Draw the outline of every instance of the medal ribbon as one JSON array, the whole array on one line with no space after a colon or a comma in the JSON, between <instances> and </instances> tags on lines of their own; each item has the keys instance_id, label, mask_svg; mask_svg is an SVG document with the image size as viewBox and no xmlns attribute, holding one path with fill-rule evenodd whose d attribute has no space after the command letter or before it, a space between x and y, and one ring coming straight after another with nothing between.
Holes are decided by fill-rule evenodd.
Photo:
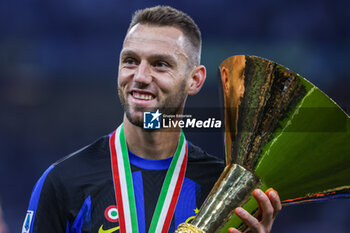
<instances>
[{"instance_id":1,"label":"medal ribbon","mask_svg":"<svg viewBox=\"0 0 350 233\"><path fill-rule=\"evenodd\" d=\"M134 191L131 171L127 146L125 139L123 124L121 124L116 131L114 131L110 138L110 145L113 180L118 212L120 229L120 233L138 233L138 225ZM166 175L150 225L149 233L164 233L168 232L183 182L187 164L187 144L183 132L181 131L179 142L171 163Z\"/></svg>"}]
</instances>

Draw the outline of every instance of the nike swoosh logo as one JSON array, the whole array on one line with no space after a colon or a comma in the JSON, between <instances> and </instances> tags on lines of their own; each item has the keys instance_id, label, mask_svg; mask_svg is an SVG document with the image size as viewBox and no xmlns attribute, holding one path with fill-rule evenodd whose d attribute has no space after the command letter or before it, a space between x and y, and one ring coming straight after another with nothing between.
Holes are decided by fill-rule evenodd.
<instances>
[{"instance_id":1,"label":"nike swoosh logo","mask_svg":"<svg viewBox=\"0 0 350 233\"><path fill-rule=\"evenodd\" d=\"M98 233L112 233L118 230L119 230L120 227L118 226L119 227L110 228L112 229L103 230L103 225L101 225L101 227L99 229Z\"/></svg>"}]
</instances>

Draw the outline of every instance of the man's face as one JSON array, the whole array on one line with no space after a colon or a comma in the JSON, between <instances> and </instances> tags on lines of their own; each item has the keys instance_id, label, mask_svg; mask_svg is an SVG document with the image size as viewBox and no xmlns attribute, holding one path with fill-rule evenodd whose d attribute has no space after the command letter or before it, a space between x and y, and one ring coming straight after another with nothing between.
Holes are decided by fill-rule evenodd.
<instances>
[{"instance_id":1,"label":"man's face","mask_svg":"<svg viewBox=\"0 0 350 233\"><path fill-rule=\"evenodd\" d=\"M129 32L126 36L120 58L118 80L118 93L128 120L135 125L142 126L142 117L144 111L154 111L158 109L163 113L170 114L180 113L182 109L187 96L188 84L188 76L190 72L188 68L188 56L184 49L187 42L183 34L178 28L165 26L161 27L136 24Z\"/></svg>"},{"instance_id":2,"label":"man's face","mask_svg":"<svg viewBox=\"0 0 350 233\"><path fill-rule=\"evenodd\" d=\"M232 71L232 77L230 77L230 85L231 93L233 100L231 106L231 107L235 108L239 107L243 98L245 90L244 85L244 79L245 61L245 57L243 56L235 56L233 59L233 66L231 67Z\"/></svg>"}]
</instances>

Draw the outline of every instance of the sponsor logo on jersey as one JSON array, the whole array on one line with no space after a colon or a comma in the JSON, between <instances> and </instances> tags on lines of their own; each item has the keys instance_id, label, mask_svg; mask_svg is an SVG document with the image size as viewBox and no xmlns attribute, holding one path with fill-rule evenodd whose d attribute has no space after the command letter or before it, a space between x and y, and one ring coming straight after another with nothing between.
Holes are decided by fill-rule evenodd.
<instances>
[{"instance_id":1,"label":"sponsor logo on jersey","mask_svg":"<svg viewBox=\"0 0 350 233\"><path fill-rule=\"evenodd\" d=\"M31 226L32 221L34 212L29 210L28 210L26 215L24 223L22 229L22 233L29 233Z\"/></svg>"},{"instance_id":2,"label":"sponsor logo on jersey","mask_svg":"<svg viewBox=\"0 0 350 233\"><path fill-rule=\"evenodd\" d=\"M146 129L159 129L161 128L161 124L160 119L161 114L158 109L156 112L143 112L143 128Z\"/></svg>"},{"instance_id":3,"label":"sponsor logo on jersey","mask_svg":"<svg viewBox=\"0 0 350 233\"><path fill-rule=\"evenodd\" d=\"M106 219L111 222L118 222L119 220L117 206L115 205L111 205L107 207L104 213Z\"/></svg>"},{"instance_id":4,"label":"sponsor logo on jersey","mask_svg":"<svg viewBox=\"0 0 350 233\"><path fill-rule=\"evenodd\" d=\"M118 231L120 227L118 226L119 227L115 227L105 230L103 229L103 225L101 225L101 227L99 229L98 233L113 233L117 231L117 229Z\"/></svg>"}]
</instances>

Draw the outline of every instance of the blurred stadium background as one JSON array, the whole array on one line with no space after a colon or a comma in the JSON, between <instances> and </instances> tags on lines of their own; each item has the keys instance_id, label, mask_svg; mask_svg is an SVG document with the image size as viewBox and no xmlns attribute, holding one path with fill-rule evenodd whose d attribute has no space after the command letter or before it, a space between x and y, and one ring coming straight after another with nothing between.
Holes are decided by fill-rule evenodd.
<instances>
[{"instance_id":1,"label":"blurred stadium background","mask_svg":"<svg viewBox=\"0 0 350 233\"><path fill-rule=\"evenodd\" d=\"M18 0L14 1L0 1L0 102L1 106L0 123L0 201L3 207L5 220L11 232L20 232L32 189L36 181L50 164L115 129L121 122L122 112L116 89L118 58L124 36L133 12L137 9L161 4L175 7L190 14L201 28L203 40L202 63L207 66L208 74L207 81L202 91L188 100L189 106L202 107L216 107L222 104L218 86L217 69L222 60L232 55L245 54L261 56L285 65L311 81L327 94L349 113L350 99L349 89L350 75L350 2L333 0L280 1L276 0L252 1L207 0L197 1L122 0L106 1L87 0L67 1ZM285 208L278 217L272 232L287 233L293 232L344 233L348 231L350 200L339 200ZM223 137L221 133L190 134L189 139L217 157L223 157Z\"/></svg>"}]
</instances>

